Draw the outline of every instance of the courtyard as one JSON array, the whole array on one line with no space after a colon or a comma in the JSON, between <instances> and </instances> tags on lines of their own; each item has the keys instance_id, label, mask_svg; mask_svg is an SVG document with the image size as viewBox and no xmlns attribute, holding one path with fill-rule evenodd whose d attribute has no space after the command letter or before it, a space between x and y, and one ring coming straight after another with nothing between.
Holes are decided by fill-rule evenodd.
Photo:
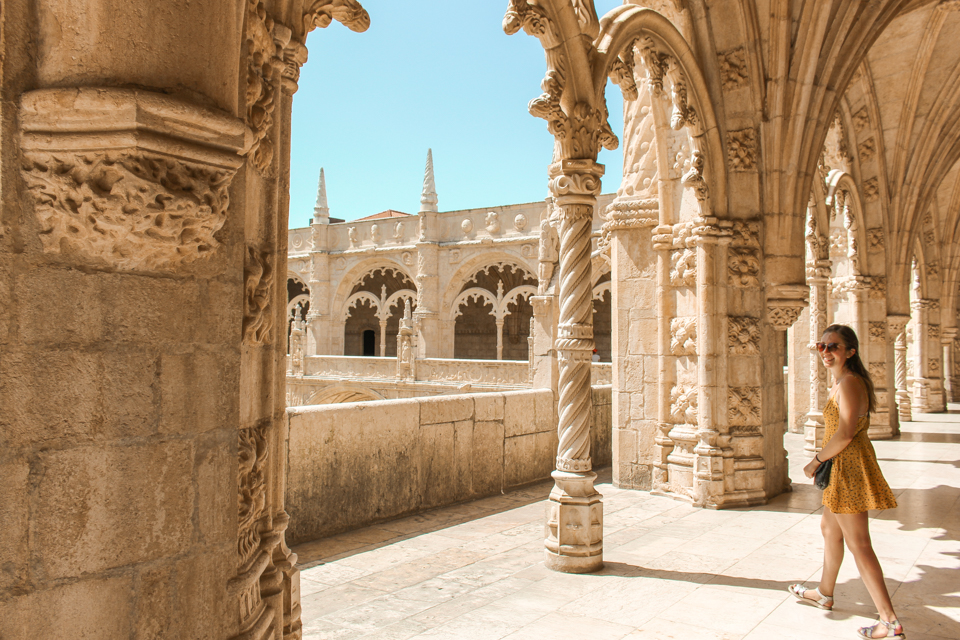
<instances>
[{"instance_id":1,"label":"courtyard","mask_svg":"<svg viewBox=\"0 0 960 640\"><path fill-rule=\"evenodd\" d=\"M618 490L611 485L609 469L600 470L597 486L604 499L604 569L596 574L576 575L548 571L543 565L544 503L554 483L546 481L500 496L435 510L295 546L300 569L304 640L369 638L398 640L411 638L561 640L569 638L671 640L743 640L851 638L857 626L873 623L875 611L849 552L840 571L834 611L824 612L797 602L785 591L788 584L801 581L815 587L821 567L820 494L799 470L806 461L801 434L785 434L794 488L762 506L732 510L701 509L644 491ZM895 511L872 513L871 532L896 609L910 640L943 640L960 637L960 404L950 404L951 413L916 415L915 421L902 424L899 439L873 442L880 462L900 505Z\"/></svg>"}]
</instances>

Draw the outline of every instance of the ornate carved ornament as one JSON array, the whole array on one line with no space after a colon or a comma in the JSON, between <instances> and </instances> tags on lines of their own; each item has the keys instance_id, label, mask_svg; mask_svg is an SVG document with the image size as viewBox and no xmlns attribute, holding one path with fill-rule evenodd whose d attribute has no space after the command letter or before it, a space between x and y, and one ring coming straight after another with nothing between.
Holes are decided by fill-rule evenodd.
<instances>
[{"instance_id":1,"label":"ornate carved ornament","mask_svg":"<svg viewBox=\"0 0 960 640\"><path fill-rule=\"evenodd\" d=\"M883 343L886 341L887 331L886 323L882 321L871 321L869 324L869 337L871 342Z\"/></svg>"},{"instance_id":2,"label":"ornate carved ornament","mask_svg":"<svg viewBox=\"0 0 960 640\"><path fill-rule=\"evenodd\" d=\"M866 106L862 106L858 111L853 114L851 118L854 130L856 133L860 133L866 128L870 126L871 120Z\"/></svg>"},{"instance_id":3,"label":"ornate carved ornament","mask_svg":"<svg viewBox=\"0 0 960 640\"><path fill-rule=\"evenodd\" d=\"M606 207L605 216L607 221L602 225L601 230L602 236L620 230L652 227L658 224L659 201L655 199L641 200L623 200L617 199Z\"/></svg>"},{"instance_id":4,"label":"ornate carved ornament","mask_svg":"<svg viewBox=\"0 0 960 640\"><path fill-rule=\"evenodd\" d=\"M940 303L938 299L923 298L912 301L911 306L915 311L928 310L940 310Z\"/></svg>"},{"instance_id":5,"label":"ornate carved ornament","mask_svg":"<svg viewBox=\"0 0 960 640\"><path fill-rule=\"evenodd\" d=\"M746 288L760 287L759 275L760 271L760 261L755 250L731 248L728 254L728 281L732 286Z\"/></svg>"},{"instance_id":6,"label":"ornate carved ornament","mask_svg":"<svg viewBox=\"0 0 960 640\"><path fill-rule=\"evenodd\" d=\"M310 0L304 3L303 24L304 37L315 28L326 28L334 20L338 21L352 31L357 32L364 32L370 27L370 17L368 13L357 0Z\"/></svg>"},{"instance_id":7,"label":"ornate carved ornament","mask_svg":"<svg viewBox=\"0 0 960 640\"><path fill-rule=\"evenodd\" d=\"M879 199L880 191L879 181L877 177L873 177L863 182L862 189L863 200L866 202L873 202Z\"/></svg>"},{"instance_id":8,"label":"ornate carved ornament","mask_svg":"<svg viewBox=\"0 0 960 640\"><path fill-rule=\"evenodd\" d=\"M895 340L905 331L906 327L910 320L910 317L906 315L887 315L887 327L889 340Z\"/></svg>"},{"instance_id":9,"label":"ornate carved ornament","mask_svg":"<svg viewBox=\"0 0 960 640\"><path fill-rule=\"evenodd\" d=\"M871 137L860 143L857 148L860 161L864 163L868 162L876 156L876 143L874 137Z\"/></svg>"},{"instance_id":10,"label":"ornate carved ornament","mask_svg":"<svg viewBox=\"0 0 960 640\"><path fill-rule=\"evenodd\" d=\"M839 299L844 299L849 292L858 292L867 293L871 299L884 299L886 295L886 285L885 278L881 276L866 276L852 275L833 278L831 282L832 286L831 293L832 297Z\"/></svg>"},{"instance_id":11,"label":"ornate carved ornament","mask_svg":"<svg viewBox=\"0 0 960 640\"><path fill-rule=\"evenodd\" d=\"M269 341L274 323L271 303L273 295L274 274L273 257L269 252L262 252L255 246L247 245L244 280L244 313L242 326L244 342L248 344L263 344Z\"/></svg>"},{"instance_id":12,"label":"ornate carved ornament","mask_svg":"<svg viewBox=\"0 0 960 640\"><path fill-rule=\"evenodd\" d=\"M761 403L761 392L759 387L730 387L728 398L728 424L733 427L758 427L762 424Z\"/></svg>"},{"instance_id":13,"label":"ornate carved ornament","mask_svg":"<svg viewBox=\"0 0 960 640\"><path fill-rule=\"evenodd\" d=\"M697 326L695 318L685 317L687 318L673 318L670 322L671 340L670 351L675 356L692 356L697 354Z\"/></svg>"},{"instance_id":14,"label":"ornate carved ornament","mask_svg":"<svg viewBox=\"0 0 960 640\"><path fill-rule=\"evenodd\" d=\"M727 134L727 157L730 170L743 172L756 170L758 154L756 131L752 128L736 131L732 131Z\"/></svg>"},{"instance_id":15,"label":"ornate carved ornament","mask_svg":"<svg viewBox=\"0 0 960 640\"><path fill-rule=\"evenodd\" d=\"M265 464L268 451L266 439L266 425L240 430L238 452L239 461L238 478L238 544L239 566L244 567L253 557L260 545L259 521L264 514L266 499Z\"/></svg>"},{"instance_id":16,"label":"ornate carved ornament","mask_svg":"<svg viewBox=\"0 0 960 640\"><path fill-rule=\"evenodd\" d=\"M698 388L695 386L691 387L681 384L677 384L671 389L670 396L670 420L672 424L681 424L696 425L698 421L697 415L698 407Z\"/></svg>"},{"instance_id":17,"label":"ornate carved ornament","mask_svg":"<svg viewBox=\"0 0 960 640\"><path fill-rule=\"evenodd\" d=\"M276 104L278 97L280 71L284 68L283 48L289 41L291 32L282 25L278 26L268 14L262 0L246 0L245 37L248 53L248 61L245 98L247 122L253 133L253 144L248 152L255 166L262 172L267 172L272 165L274 156L273 143L269 136L273 127Z\"/></svg>"},{"instance_id":18,"label":"ornate carved ornament","mask_svg":"<svg viewBox=\"0 0 960 640\"><path fill-rule=\"evenodd\" d=\"M731 355L760 355L760 328L758 319L747 317L728 317L728 350Z\"/></svg>"},{"instance_id":19,"label":"ornate carved ornament","mask_svg":"<svg viewBox=\"0 0 960 640\"><path fill-rule=\"evenodd\" d=\"M719 54L719 68L722 87L724 91L732 91L738 89L747 83L748 79L748 73L745 52L743 46L735 49Z\"/></svg>"},{"instance_id":20,"label":"ornate carved ornament","mask_svg":"<svg viewBox=\"0 0 960 640\"><path fill-rule=\"evenodd\" d=\"M794 324L805 306L807 306L807 299L811 290L806 285L794 284L781 284L772 287L767 302L767 320L775 329L784 331Z\"/></svg>"},{"instance_id":21,"label":"ornate carved ornament","mask_svg":"<svg viewBox=\"0 0 960 640\"><path fill-rule=\"evenodd\" d=\"M939 324L929 324L927 328L927 335L928 339L933 340L940 340L941 332Z\"/></svg>"},{"instance_id":22,"label":"ornate carved ornament","mask_svg":"<svg viewBox=\"0 0 960 640\"><path fill-rule=\"evenodd\" d=\"M670 284L676 287L687 287L691 288L696 286L696 249L683 248L672 252L671 259Z\"/></svg>"},{"instance_id":23,"label":"ornate carved ornament","mask_svg":"<svg viewBox=\"0 0 960 640\"><path fill-rule=\"evenodd\" d=\"M883 362L876 362L868 364L868 371L875 385L880 386L884 386L886 381L886 364Z\"/></svg>"},{"instance_id":24,"label":"ornate carved ornament","mask_svg":"<svg viewBox=\"0 0 960 640\"><path fill-rule=\"evenodd\" d=\"M876 252L884 250L884 236L882 228L871 228L867 230L867 243L869 252Z\"/></svg>"},{"instance_id":25,"label":"ornate carved ornament","mask_svg":"<svg viewBox=\"0 0 960 640\"><path fill-rule=\"evenodd\" d=\"M214 236L224 223L229 202L228 187L241 162L245 143L244 123L232 117L155 93L128 89L71 88L38 90L22 95L20 114L22 162L21 173L37 214L44 251L70 255L94 266L137 271L168 271L213 253L219 244Z\"/></svg>"}]
</instances>

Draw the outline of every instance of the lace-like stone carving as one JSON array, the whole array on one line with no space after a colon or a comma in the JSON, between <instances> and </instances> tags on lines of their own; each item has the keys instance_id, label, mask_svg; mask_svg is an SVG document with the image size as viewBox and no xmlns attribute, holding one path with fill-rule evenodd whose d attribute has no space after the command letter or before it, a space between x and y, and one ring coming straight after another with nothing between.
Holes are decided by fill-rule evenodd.
<instances>
[{"instance_id":1,"label":"lace-like stone carving","mask_svg":"<svg viewBox=\"0 0 960 640\"><path fill-rule=\"evenodd\" d=\"M728 401L728 421L731 426L738 427L759 427L761 423L761 395L759 387L730 387Z\"/></svg>"},{"instance_id":2,"label":"lace-like stone carving","mask_svg":"<svg viewBox=\"0 0 960 640\"><path fill-rule=\"evenodd\" d=\"M671 331L671 353L676 356L696 355L697 326L694 318L673 318L670 323Z\"/></svg>"}]
</instances>

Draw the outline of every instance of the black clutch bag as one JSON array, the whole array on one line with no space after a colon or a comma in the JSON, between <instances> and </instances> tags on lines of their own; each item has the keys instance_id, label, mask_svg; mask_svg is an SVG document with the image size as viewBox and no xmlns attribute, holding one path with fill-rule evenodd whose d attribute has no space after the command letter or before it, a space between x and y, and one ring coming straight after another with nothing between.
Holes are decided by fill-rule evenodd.
<instances>
[{"instance_id":1,"label":"black clutch bag","mask_svg":"<svg viewBox=\"0 0 960 640\"><path fill-rule=\"evenodd\" d=\"M814 479L814 483L817 489L824 490L829 486L832 467L833 465L833 458L821 463L815 472Z\"/></svg>"}]
</instances>

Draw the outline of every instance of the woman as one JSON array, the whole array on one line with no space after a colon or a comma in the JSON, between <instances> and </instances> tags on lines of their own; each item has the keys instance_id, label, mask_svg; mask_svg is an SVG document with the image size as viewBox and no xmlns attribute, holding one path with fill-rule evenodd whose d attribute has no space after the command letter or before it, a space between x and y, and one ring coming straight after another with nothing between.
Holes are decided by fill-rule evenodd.
<instances>
[{"instance_id":1,"label":"woman","mask_svg":"<svg viewBox=\"0 0 960 640\"><path fill-rule=\"evenodd\" d=\"M896 508L896 500L880 470L873 447L868 438L869 413L875 411L876 401L873 382L859 356L859 343L855 332L846 325L830 325L825 331L817 348L825 365L836 381L823 412L825 423L823 448L804 469L806 477L812 477L823 462L832 459L833 463L829 486L824 490L821 528L824 539L824 563L820 585L811 591L800 584L790 585L789 591L798 598L822 609L831 610L837 577L844 553L844 541L853 554L862 578L879 612L878 624L858 630L858 637L904 639L905 635L893 609L878 560L872 547L868 527L868 510Z\"/></svg>"}]
</instances>

